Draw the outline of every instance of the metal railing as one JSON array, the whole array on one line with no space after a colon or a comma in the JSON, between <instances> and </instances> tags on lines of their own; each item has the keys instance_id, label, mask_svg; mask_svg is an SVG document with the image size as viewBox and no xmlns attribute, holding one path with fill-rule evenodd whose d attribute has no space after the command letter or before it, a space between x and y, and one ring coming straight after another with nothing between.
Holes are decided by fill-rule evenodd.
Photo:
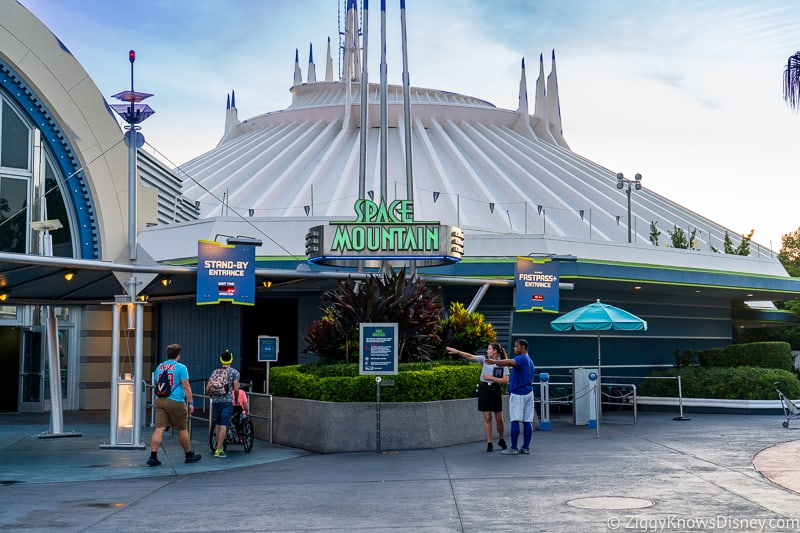
<instances>
[{"instance_id":1,"label":"metal railing","mask_svg":"<svg viewBox=\"0 0 800 533\"><path fill-rule=\"evenodd\" d=\"M601 398L607 398L607 401L601 401L602 405L619 407L632 406L634 424L636 424L638 419L637 398L637 390L636 385L628 383L609 383L605 384L601 384ZM548 391L548 405L570 405L574 407L575 401L593 392L588 388L583 391L575 391L571 390L574 385L570 382L549 382ZM569 387L571 392L565 395L556 397L551 396L549 388L553 386ZM630 392L619 394L614 393L614 388L630 389ZM545 408L542 404L542 398L539 398L540 408L540 412L549 411L549 407ZM604 391L604 387L608 392Z\"/></svg>"},{"instance_id":2,"label":"metal railing","mask_svg":"<svg viewBox=\"0 0 800 533\"><path fill-rule=\"evenodd\" d=\"M273 444L273 403L271 394L249 392L252 387L252 382L240 382L240 389L245 391L249 408L248 417L257 419L268 420L268 440L269 444ZM203 415L193 414L189 415L190 420L207 421L209 434L213 425L213 401L210 396L200 393L193 393L193 398L195 407L194 414L200 411ZM152 384L153 380L149 383L145 382L145 391L149 390L149 394L146 394L147 402L145 407L150 410L150 420L149 427L155 427L155 389ZM257 414L253 413L253 404L251 400L252 397L268 398L268 411L267 415ZM203 383L202 391L206 388L207 380L203 379L190 380L190 383ZM191 439L192 424L188 424ZM198 399L202 401L198 406ZM198 408L202 405L202 409Z\"/></svg>"}]
</instances>

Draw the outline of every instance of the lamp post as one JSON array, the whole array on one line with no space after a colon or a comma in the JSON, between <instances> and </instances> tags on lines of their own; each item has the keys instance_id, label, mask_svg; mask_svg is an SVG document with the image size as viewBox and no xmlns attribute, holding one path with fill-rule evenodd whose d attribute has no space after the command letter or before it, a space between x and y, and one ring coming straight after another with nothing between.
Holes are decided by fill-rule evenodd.
<instances>
[{"instance_id":1,"label":"lamp post","mask_svg":"<svg viewBox=\"0 0 800 533\"><path fill-rule=\"evenodd\" d=\"M153 96L153 94L134 91L134 73L135 51L130 49L129 57L131 76L131 91L123 91L112 96L128 104L115 104L110 106L127 124L124 139L129 149L128 190L128 219L129 259L134 262L137 258L137 224L136 215L137 207L136 198L137 176L137 151L144 143L144 137L139 131L139 124L149 117L155 112L149 105L140 103L145 99Z\"/></svg>"},{"instance_id":2,"label":"lamp post","mask_svg":"<svg viewBox=\"0 0 800 533\"><path fill-rule=\"evenodd\" d=\"M628 243L632 243L631 220L631 194L632 188L636 190L641 190L642 186L641 184L642 176L640 173L635 174L634 180L625 179L623 173L619 173L616 175L617 179L617 183L616 187L621 190L624 189L627 196L627 216L628 238Z\"/></svg>"}]
</instances>

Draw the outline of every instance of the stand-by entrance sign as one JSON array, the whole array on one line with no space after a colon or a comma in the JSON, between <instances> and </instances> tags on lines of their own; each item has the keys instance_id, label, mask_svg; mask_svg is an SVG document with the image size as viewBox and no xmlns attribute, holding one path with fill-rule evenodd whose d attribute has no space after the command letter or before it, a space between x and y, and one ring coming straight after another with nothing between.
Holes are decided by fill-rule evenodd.
<instances>
[{"instance_id":1,"label":"stand-by entrance sign","mask_svg":"<svg viewBox=\"0 0 800 533\"><path fill-rule=\"evenodd\" d=\"M221 302L229 302L242 305L254 305L255 283L255 245L228 245L213 241L200 240L198 244L197 287L196 301L197 305L217 304Z\"/></svg>"},{"instance_id":2,"label":"stand-by entrance sign","mask_svg":"<svg viewBox=\"0 0 800 533\"><path fill-rule=\"evenodd\" d=\"M360 362L359 375L396 375L398 371L398 323L363 323L359 325Z\"/></svg>"}]
</instances>

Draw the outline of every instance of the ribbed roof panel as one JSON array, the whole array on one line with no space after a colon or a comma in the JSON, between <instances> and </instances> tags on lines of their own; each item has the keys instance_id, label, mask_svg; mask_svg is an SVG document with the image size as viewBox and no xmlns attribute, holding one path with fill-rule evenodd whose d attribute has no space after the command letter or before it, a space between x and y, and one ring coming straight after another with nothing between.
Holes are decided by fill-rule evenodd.
<instances>
[{"instance_id":1,"label":"ribbed roof panel","mask_svg":"<svg viewBox=\"0 0 800 533\"><path fill-rule=\"evenodd\" d=\"M415 218L462 226L467 232L532 234L579 240L627 243L627 195L616 188L616 174L559 145L538 139L524 123L533 119L494 107L482 100L443 91L416 88L411 91ZM218 147L182 166L193 179L186 181L183 195L200 201L201 217L251 212L257 216L298 216L311 215L351 220L358 191L360 116L359 84L350 85L351 105L347 106L347 83L319 82L293 87L293 104L283 111L265 114L235 125L235 134L225 138ZM631 192L634 244L649 247L650 223L654 221L661 232L659 246L672 243L667 232L677 225L688 234L696 228L699 249L720 248L727 229L645 188ZM401 87L390 87L387 181L387 201L406 197L405 160ZM366 161L366 190L380 195L379 129L377 119L378 87L371 85ZM772 257L772 253L752 244L751 253ZM741 240L735 232L728 230L735 245Z\"/></svg>"}]
</instances>

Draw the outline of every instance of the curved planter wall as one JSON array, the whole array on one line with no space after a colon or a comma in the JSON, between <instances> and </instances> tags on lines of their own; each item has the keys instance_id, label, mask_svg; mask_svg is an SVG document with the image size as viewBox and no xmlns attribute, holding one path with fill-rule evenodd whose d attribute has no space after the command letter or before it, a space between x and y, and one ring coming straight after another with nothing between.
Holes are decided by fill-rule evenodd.
<instances>
[{"instance_id":1,"label":"curved planter wall","mask_svg":"<svg viewBox=\"0 0 800 533\"><path fill-rule=\"evenodd\" d=\"M376 432L377 409L375 403L339 403L279 397L273 397L273 443L323 453L377 451ZM484 436L481 413L477 411L477 398L413 403L380 403L380 449L384 451L434 448L484 440ZM266 416L268 411L268 398L253 395L251 399L251 409L254 415ZM256 438L269 440L268 420L257 419ZM507 419L507 396L504 396L504 412ZM506 419L506 438L510 427L510 423Z\"/></svg>"}]
</instances>

